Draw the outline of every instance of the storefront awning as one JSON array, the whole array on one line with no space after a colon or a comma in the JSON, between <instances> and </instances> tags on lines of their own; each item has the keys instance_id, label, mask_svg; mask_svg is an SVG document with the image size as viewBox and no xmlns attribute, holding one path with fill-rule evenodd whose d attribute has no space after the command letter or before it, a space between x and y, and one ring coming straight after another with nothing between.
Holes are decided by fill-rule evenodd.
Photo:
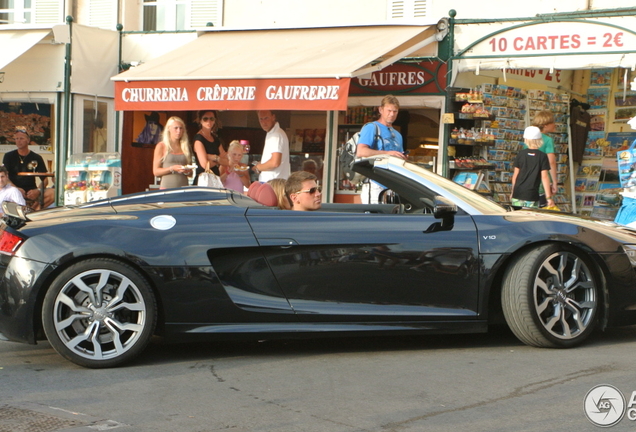
<instances>
[{"instance_id":1,"label":"storefront awning","mask_svg":"<svg viewBox=\"0 0 636 432\"><path fill-rule=\"evenodd\" d=\"M369 26L306 29L246 30L208 31L193 41L169 53L113 77L116 95L115 106L116 110L186 110L209 109L236 110L279 109L294 110L346 110L349 82L352 77L370 74L406 56L434 56L438 53L434 26Z\"/></svg>"},{"instance_id":2,"label":"storefront awning","mask_svg":"<svg viewBox=\"0 0 636 432\"><path fill-rule=\"evenodd\" d=\"M6 30L0 31L0 44L3 48L0 51L0 70L1 70L43 39L46 36L51 33L51 29L45 29L41 30Z\"/></svg>"},{"instance_id":3,"label":"storefront awning","mask_svg":"<svg viewBox=\"0 0 636 432\"><path fill-rule=\"evenodd\" d=\"M566 19L517 23L505 22L459 25L455 27L455 60L453 64L453 72L475 71L478 75L480 70L533 69L580 69L624 67L636 69L636 20L632 17L606 17L595 19Z\"/></svg>"}]
</instances>

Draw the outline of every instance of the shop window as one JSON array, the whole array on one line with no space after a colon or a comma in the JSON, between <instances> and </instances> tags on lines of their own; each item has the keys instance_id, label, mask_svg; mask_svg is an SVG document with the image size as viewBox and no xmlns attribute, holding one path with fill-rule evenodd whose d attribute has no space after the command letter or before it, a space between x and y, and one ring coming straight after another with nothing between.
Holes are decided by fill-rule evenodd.
<instances>
[{"instance_id":1,"label":"shop window","mask_svg":"<svg viewBox=\"0 0 636 432\"><path fill-rule=\"evenodd\" d=\"M160 30L181 30L185 29L185 18L187 1L181 0L144 0L143 7L143 30L147 31Z\"/></svg>"},{"instance_id":2,"label":"shop window","mask_svg":"<svg viewBox=\"0 0 636 432\"><path fill-rule=\"evenodd\" d=\"M0 24L7 24L32 23L32 4L31 0L0 0Z\"/></svg>"},{"instance_id":3,"label":"shop window","mask_svg":"<svg viewBox=\"0 0 636 432\"><path fill-rule=\"evenodd\" d=\"M143 31L150 31L181 30L207 26L208 21L217 26L221 25L222 10L223 0L144 0L142 7L143 25Z\"/></svg>"},{"instance_id":4,"label":"shop window","mask_svg":"<svg viewBox=\"0 0 636 432\"><path fill-rule=\"evenodd\" d=\"M0 0L0 24L57 24L63 21L63 0Z\"/></svg>"},{"instance_id":5,"label":"shop window","mask_svg":"<svg viewBox=\"0 0 636 432\"><path fill-rule=\"evenodd\" d=\"M106 152L108 140L108 126L107 122L108 118L107 112L108 104L105 102L99 102L85 99L83 103L83 119L82 150L83 153L98 152Z\"/></svg>"}]
</instances>

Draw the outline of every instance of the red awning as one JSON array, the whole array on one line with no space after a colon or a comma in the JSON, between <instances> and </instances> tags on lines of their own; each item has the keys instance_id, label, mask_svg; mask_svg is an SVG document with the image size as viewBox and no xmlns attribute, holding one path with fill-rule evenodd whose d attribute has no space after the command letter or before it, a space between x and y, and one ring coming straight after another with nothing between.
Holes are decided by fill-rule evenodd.
<instances>
[{"instance_id":1,"label":"red awning","mask_svg":"<svg viewBox=\"0 0 636 432\"><path fill-rule=\"evenodd\" d=\"M115 109L120 110L194 110L203 109L236 110L280 109L289 110L345 110L351 77L370 74L406 56L435 56L437 48L434 26L379 26L262 30L219 30L206 32L196 39L175 50L115 76Z\"/></svg>"},{"instance_id":2,"label":"red awning","mask_svg":"<svg viewBox=\"0 0 636 432\"><path fill-rule=\"evenodd\" d=\"M115 87L116 98L115 103L115 110L197 110L204 109L227 110L261 110L265 109L282 110L346 110L350 79L308 78L306 79L256 79L234 80L192 80L116 82Z\"/></svg>"}]
</instances>

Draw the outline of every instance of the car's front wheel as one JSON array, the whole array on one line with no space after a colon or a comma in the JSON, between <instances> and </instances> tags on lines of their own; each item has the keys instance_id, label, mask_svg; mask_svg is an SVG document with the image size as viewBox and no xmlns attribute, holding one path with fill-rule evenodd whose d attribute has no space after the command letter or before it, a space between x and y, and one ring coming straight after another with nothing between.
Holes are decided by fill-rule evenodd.
<instances>
[{"instance_id":1,"label":"car's front wheel","mask_svg":"<svg viewBox=\"0 0 636 432\"><path fill-rule=\"evenodd\" d=\"M528 251L515 258L504 277L502 289L502 305L505 318L513 333L523 342L531 346L544 347L571 347L582 343L594 329L600 305L599 288L593 269L593 264L579 252L560 245L544 245Z\"/></svg>"},{"instance_id":2,"label":"car's front wheel","mask_svg":"<svg viewBox=\"0 0 636 432\"><path fill-rule=\"evenodd\" d=\"M157 314L155 297L148 283L140 273L129 265L110 259L89 259L68 267L54 280L44 299L42 315L44 329L49 342L58 353L78 365L94 368L111 367L117 366L133 359L144 349L152 336L155 328Z\"/></svg>"}]
</instances>

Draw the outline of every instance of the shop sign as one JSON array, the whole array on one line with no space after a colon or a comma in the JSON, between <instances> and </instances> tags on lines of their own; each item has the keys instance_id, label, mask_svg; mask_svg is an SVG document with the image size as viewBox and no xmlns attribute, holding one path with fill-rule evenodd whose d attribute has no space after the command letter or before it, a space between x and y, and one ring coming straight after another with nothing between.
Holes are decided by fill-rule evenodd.
<instances>
[{"instance_id":1,"label":"shop sign","mask_svg":"<svg viewBox=\"0 0 636 432\"><path fill-rule=\"evenodd\" d=\"M556 69L552 70L546 69L505 69L506 80L509 79L546 85L555 87L571 81L572 71ZM495 70L481 70L480 75L497 78L503 78L505 73L497 69Z\"/></svg>"},{"instance_id":2,"label":"shop sign","mask_svg":"<svg viewBox=\"0 0 636 432\"><path fill-rule=\"evenodd\" d=\"M474 46L466 53L468 57L481 56L504 56L562 54L605 53L631 51L636 44L636 36L632 33L617 27L610 26L597 22L553 22L519 27L498 33L482 41Z\"/></svg>"},{"instance_id":3,"label":"shop sign","mask_svg":"<svg viewBox=\"0 0 636 432\"><path fill-rule=\"evenodd\" d=\"M224 110L316 110L320 111L335 110L346 110L349 87L349 78L341 79L256 79L234 80L175 80L115 82L115 109L129 111L152 111L213 109Z\"/></svg>"},{"instance_id":4,"label":"shop sign","mask_svg":"<svg viewBox=\"0 0 636 432\"><path fill-rule=\"evenodd\" d=\"M352 79L350 95L365 95L378 93L411 94L438 94L442 93L445 86L446 74L446 64L441 62L436 61L434 62L424 62L416 64L400 63L394 64L379 71L374 72L368 77L360 77Z\"/></svg>"}]
</instances>

